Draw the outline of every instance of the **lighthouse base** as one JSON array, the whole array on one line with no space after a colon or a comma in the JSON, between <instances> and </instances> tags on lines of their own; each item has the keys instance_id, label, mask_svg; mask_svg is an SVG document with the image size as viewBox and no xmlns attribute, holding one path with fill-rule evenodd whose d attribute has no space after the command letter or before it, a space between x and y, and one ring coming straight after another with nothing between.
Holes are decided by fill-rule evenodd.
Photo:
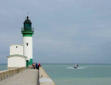
<instances>
[{"instance_id":1,"label":"lighthouse base","mask_svg":"<svg viewBox=\"0 0 111 85\"><path fill-rule=\"evenodd\" d=\"M33 64L33 59L29 59L31 60L26 60L26 67L28 67L28 66Z\"/></svg>"}]
</instances>

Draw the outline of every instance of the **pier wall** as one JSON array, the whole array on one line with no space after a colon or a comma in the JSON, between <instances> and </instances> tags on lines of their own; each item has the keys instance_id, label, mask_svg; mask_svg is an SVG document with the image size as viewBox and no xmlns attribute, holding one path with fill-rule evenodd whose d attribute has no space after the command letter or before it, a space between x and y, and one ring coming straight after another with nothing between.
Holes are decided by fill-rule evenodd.
<instances>
[{"instance_id":1,"label":"pier wall","mask_svg":"<svg viewBox=\"0 0 111 85\"><path fill-rule=\"evenodd\" d=\"M0 85L17 85L15 84L20 85L55 85L54 81L49 77L45 70L41 67L40 66L39 70L33 69L30 67L26 69L27 68L23 67L21 68L15 68L2 71L0 71Z\"/></svg>"},{"instance_id":2,"label":"pier wall","mask_svg":"<svg viewBox=\"0 0 111 85\"><path fill-rule=\"evenodd\" d=\"M40 66L39 73L39 81L40 85L55 85L54 81L49 77L45 70L41 67Z\"/></svg>"},{"instance_id":3,"label":"pier wall","mask_svg":"<svg viewBox=\"0 0 111 85\"><path fill-rule=\"evenodd\" d=\"M15 68L7 70L1 71L0 72L0 81L5 79L16 74L25 70L27 68L23 67L20 67L22 68Z\"/></svg>"}]
</instances>

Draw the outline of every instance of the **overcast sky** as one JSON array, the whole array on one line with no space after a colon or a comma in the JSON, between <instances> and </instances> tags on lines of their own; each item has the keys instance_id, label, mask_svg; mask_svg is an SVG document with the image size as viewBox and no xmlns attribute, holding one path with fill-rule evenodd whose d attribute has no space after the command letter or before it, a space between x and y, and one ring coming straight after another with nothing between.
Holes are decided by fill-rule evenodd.
<instances>
[{"instance_id":1,"label":"overcast sky","mask_svg":"<svg viewBox=\"0 0 111 85\"><path fill-rule=\"evenodd\" d=\"M0 63L7 63L7 57L5 56L9 56L9 46L12 44L23 44L22 40L21 27L23 27L23 22L28 14L32 22L33 26L35 30L35 33L33 37L34 49L34 61L36 61L44 63L111 63L111 0L1 0L0 3L0 55Z\"/></svg>"}]
</instances>

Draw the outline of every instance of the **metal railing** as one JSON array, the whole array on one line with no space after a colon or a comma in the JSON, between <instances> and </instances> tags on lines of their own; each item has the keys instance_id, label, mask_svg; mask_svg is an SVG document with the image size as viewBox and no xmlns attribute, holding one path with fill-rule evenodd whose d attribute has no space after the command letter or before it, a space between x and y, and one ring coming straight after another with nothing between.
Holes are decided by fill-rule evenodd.
<instances>
[{"instance_id":1,"label":"metal railing","mask_svg":"<svg viewBox=\"0 0 111 85\"><path fill-rule=\"evenodd\" d=\"M25 30L25 28L21 28L21 32L24 32ZM31 31L34 32L34 28L31 28L31 30L27 30L27 31Z\"/></svg>"}]
</instances>

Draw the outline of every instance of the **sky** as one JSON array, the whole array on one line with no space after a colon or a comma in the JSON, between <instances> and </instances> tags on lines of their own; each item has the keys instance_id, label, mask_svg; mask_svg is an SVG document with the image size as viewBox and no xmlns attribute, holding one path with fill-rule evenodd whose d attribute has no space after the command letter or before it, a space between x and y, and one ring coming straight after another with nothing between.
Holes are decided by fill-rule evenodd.
<instances>
[{"instance_id":1,"label":"sky","mask_svg":"<svg viewBox=\"0 0 111 85\"><path fill-rule=\"evenodd\" d=\"M7 56L9 56L9 46L13 44L21 44L23 43L22 39L23 39L21 32L21 28L23 27L23 23L26 18L27 14L30 18L34 29L33 44L34 56L34 61L40 62L43 63L98 63L111 64L111 0L0 0L0 53L0 63L7 63Z\"/></svg>"}]
</instances>

